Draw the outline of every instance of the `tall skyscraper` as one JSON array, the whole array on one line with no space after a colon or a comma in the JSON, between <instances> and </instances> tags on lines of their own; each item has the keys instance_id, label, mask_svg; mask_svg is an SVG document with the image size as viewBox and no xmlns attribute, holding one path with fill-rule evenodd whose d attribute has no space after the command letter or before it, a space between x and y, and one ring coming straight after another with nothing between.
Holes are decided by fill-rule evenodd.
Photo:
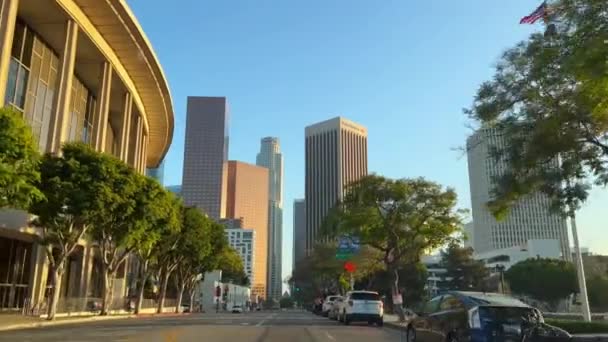
<instances>
[{"instance_id":1,"label":"tall skyscraper","mask_svg":"<svg viewBox=\"0 0 608 342\"><path fill-rule=\"evenodd\" d=\"M337 117L332 119L306 127L305 132L305 190L306 212L306 249L308 255L317 240L318 231L329 210L344 196L347 186L368 174L367 159L367 131L365 127L343 118Z\"/></svg>"},{"instance_id":2,"label":"tall skyscraper","mask_svg":"<svg viewBox=\"0 0 608 342\"><path fill-rule=\"evenodd\" d=\"M554 239L559 241L564 258L570 261L570 252L567 225L566 220L550 211L550 201L543 193L534 193L519 201L510 211L509 216L499 223L488 210L486 204L492 197L492 193L494 186L494 179L503 175L508 170L508 166L505 162L497 161L490 154L493 147L498 149L506 147L506 141L499 130L495 128L482 128L469 137L467 143L469 176L471 193L473 224L473 247L477 253L481 253L493 250L523 245L530 239Z\"/></svg>"},{"instance_id":3,"label":"tall skyscraper","mask_svg":"<svg viewBox=\"0 0 608 342\"><path fill-rule=\"evenodd\" d=\"M275 137L266 137L261 140L261 147L256 159L256 164L269 169L269 200L268 204L269 220L268 233L269 231L268 248L268 294L270 298L280 299L282 292L282 231L283 209L283 157L280 151L279 139Z\"/></svg>"},{"instance_id":4,"label":"tall skyscraper","mask_svg":"<svg viewBox=\"0 0 608 342\"><path fill-rule=\"evenodd\" d=\"M295 199L293 205L293 262L292 266L294 270L296 265L296 264L306 256L306 203L304 199Z\"/></svg>"},{"instance_id":5,"label":"tall skyscraper","mask_svg":"<svg viewBox=\"0 0 608 342\"><path fill-rule=\"evenodd\" d=\"M252 294L266 298L268 263L268 230L269 172L267 168L236 161L228 161L226 218L242 219L242 226L255 231L255 235L253 265Z\"/></svg>"},{"instance_id":6,"label":"tall skyscraper","mask_svg":"<svg viewBox=\"0 0 608 342\"><path fill-rule=\"evenodd\" d=\"M226 179L227 175L226 163L228 154L228 129L229 110L226 98L222 97L188 97L184 158L184 164L182 186L182 194L185 206L193 206L200 209L212 218L217 220L225 216Z\"/></svg>"}]
</instances>

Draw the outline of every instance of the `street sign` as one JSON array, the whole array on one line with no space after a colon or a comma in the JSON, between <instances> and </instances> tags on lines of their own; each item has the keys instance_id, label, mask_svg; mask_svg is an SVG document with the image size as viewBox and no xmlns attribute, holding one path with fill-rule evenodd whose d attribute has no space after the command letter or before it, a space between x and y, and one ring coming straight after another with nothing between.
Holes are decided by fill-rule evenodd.
<instances>
[{"instance_id":1,"label":"street sign","mask_svg":"<svg viewBox=\"0 0 608 342\"><path fill-rule=\"evenodd\" d=\"M340 260L345 260L350 259L353 255L359 252L360 248L360 238L348 235L341 235L338 240L338 246L336 254L336 258Z\"/></svg>"}]
</instances>

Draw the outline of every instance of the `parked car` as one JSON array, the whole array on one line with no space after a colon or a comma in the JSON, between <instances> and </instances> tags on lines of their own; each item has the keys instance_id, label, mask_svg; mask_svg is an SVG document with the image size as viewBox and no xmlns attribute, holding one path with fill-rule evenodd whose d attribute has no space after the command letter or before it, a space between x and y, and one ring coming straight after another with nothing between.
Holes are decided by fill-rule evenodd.
<instances>
[{"instance_id":1,"label":"parked car","mask_svg":"<svg viewBox=\"0 0 608 342\"><path fill-rule=\"evenodd\" d=\"M231 310L232 313L243 313L243 307L239 305L234 305Z\"/></svg>"},{"instance_id":2,"label":"parked car","mask_svg":"<svg viewBox=\"0 0 608 342\"><path fill-rule=\"evenodd\" d=\"M410 321L406 329L407 342L457 342L462 341L479 342L502 341L520 341L529 316L538 317L538 322L542 323L542 316L538 310L514 298L501 294L455 291L434 298L429 301L417 312L417 316ZM543 324L543 334L552 335L550 341L559 341L560 336L564 337L567 342L570 338L566 331Z\"/></svg>"},{"instance_id":3,"label":"parked car","mask_svg":"<svg viewBox=\"0 0 608 342\"><path fill-rule=\"evenodd\" d=\"M377 292L369 291L352 291L347 293L343 301L342 310L340 317L342 322L343 322L347 325L353 322L368 322L369 325L375 323L379 326L383 326L383 319L384 309L382 300Z\"/></svg>"},{"instance_id":4,"label":"parked car","mask_svg":"<svg viewBox=\"0 0 608 342\"><path fill-rule=\"evenodd\" d=\"M333 301L328 313L328 318L335 320L337 319L341 305L343 302L343 297L339 296L337 296Z\"/></svg>"},{"instance_id":5,"label":"parked car","mask_svg":"<svg viewBox=\"0 0 608 342\"><path fill-rule=\"evenodd\" d=\"M338 298L340 296L333 295L331 296L327 296L325 300L322 305L322 313L321 311L322 316L327 317L330 310L332 308L334 299Z\"/></svg>"}]
</instances>

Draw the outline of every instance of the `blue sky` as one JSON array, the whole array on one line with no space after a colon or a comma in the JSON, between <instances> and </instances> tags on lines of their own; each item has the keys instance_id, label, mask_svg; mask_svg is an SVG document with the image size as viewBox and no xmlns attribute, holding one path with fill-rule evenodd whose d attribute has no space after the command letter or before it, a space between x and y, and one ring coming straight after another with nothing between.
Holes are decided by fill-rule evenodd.
<instances>
[{"instance_id":1,"label":"blue sky","mask_svg":"<svg viewBox=\"0 0 608 342\"><path fill-rule=\"evenodd\" d=\"M182 175L186 96L227 96L231 107L230 158L254 163L261 136L276 136L280 138L285 160L284 247L283 278L290 274L292 245L292 200L304 196L304 126L340 115L367 126L369 133L369 170L391 177L424 177L455 188L462 208L470 208L468 177L466 159L453 149L462 146L470 130L461 108L469 106L479 84L493 75L493 67L502 51L543 26L518 26L519 19L536 8L538 0L491 1L485 0L384 0L380 1L360 0L180 0L171 5L167 1L129 0L130 5L144 28L162 64L171 88L175 112L175 132L172 146L166 160L165 185L180 184ZM608 201L606 188L593 191L586 207L578 214L581 244L608 255L608 241L602 233L606 228L604 212Z\"/></svg>"}]
</instances>

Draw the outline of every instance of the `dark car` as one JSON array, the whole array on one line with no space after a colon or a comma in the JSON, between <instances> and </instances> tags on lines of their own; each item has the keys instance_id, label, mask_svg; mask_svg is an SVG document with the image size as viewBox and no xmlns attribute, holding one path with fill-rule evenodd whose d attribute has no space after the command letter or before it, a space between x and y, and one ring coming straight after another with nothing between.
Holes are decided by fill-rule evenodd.
<instances>
[{"instance_id":1,"label":"dark car","mask_svg":"<svg viewBox=\"0 0 608 342\"><path fill-rule=\"evenodd\" d=\"M542 325L542 330L543 336L535 336L534 341L569 341L570 335L563 330L543 324L542 317L539 311L514 298L502 294L453 291L429 300L417 313L418 316L407 325L407 342L456 342L460 341L481 342L519 342L528 330ZM527 317L539 317L538 321L530 325Z\"/></svg>"}]
</instances>

